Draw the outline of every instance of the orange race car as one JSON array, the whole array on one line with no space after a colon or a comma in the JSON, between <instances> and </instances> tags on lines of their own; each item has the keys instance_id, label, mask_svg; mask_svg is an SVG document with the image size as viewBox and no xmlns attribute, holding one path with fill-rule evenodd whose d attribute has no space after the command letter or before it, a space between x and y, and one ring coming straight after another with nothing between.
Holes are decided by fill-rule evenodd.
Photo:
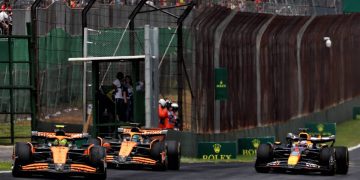
<instances>
[{"instance_id":1,"label":"orange race car","mask_svg":"<svg viewBox=\"0 0 360 180\"><path fill-rule=\"evenodd\" d=\"M17 142L14 148L13 159L12 176L17 177L29 176L32 174L44 174L51 173L73 175L83 175L90 178L99 179L106 179L106 164L105 159L106 153L104 148L95 144L94 142L87 133L64 133L64 126L57 125L54 132L42 132L32 131L32 142Z\"/></svg>"},{"instance_id":2,"label":"orange race car","mask_svg":"<svg viewBox=\"0 0 360 180\"><path fill-rule=\"evenodd\" d=\"M109 166L116 167L134 167L130 165L138 165L144 167L150 167L157 170L164 170L168 169L175 170L179 170L180 166L180 159L181 155L180 146L180 142L176 141L166 141L167 130L157 129L142 129L138 127L133 127L131 128L118 128L118 138L114 139L104 139L104 142L102 144L106 149L107 152L106 161Z\"/></svg>"}]
</instances>

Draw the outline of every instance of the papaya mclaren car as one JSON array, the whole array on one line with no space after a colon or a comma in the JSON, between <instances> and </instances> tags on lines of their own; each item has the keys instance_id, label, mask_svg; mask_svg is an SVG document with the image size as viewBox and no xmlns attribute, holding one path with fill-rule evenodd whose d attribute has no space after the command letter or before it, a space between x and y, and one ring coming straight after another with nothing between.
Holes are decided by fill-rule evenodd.
<instances>
[{"instance_id":1,"label":"papaya mclaren car","mask_svg":"<svg viewBox=\"0 0 360 180\"><path fill-rule=\"evenodd\" d=\"M286 144L281 144L280 142L261 144L260 145L257 150L257 158L255 164L255 170L260 173L266 173L271 170L279 172L293 171L308 172L320 172L324 175L334 175L335 173L342 174L347 174L349 166L349 153L347 147L334 147L335 139L335 135L324 137L319 136L313 137L308 133L306 128L299 128L300 133L298 134L288 133L286 138L287 142Z\"/></svg>"},{"instance_id":2,"label":"papaya mclaren car","mask_svg":"<svg viewBox=\"0 0 360 180\"><path fill-rule=\"evenodd\" d=\"M180 166L180 156L181 158L180 142L176 141L167 141L166 138L167 134L167 130L157 129L142 129L138 127L133 127L131 128L118 128L118 137L115 139L105 139L101 146L105 147L107 152L106 161L109 167L114 167L118 168L125 167L133 167L138 166L145 167L149 167L155 170L179 170Z\"/></svg>"},{"instance_id":3,"label":"papaya mclaren car","mask_svg":"<svg viewBox=\"0 0 360 180\"><path fill-rule=\"evenodd\" d=\"M13 158L12 175L15 177L31 176L33 174L39 174L44 175L53 173L54 174L60 174L72 176L72 175L79 176L77 175L84 176L91 179L106 179L106 163L105 159L106 153L103 147L92 144L90 136L86 133L67 133L63 130L64 126L56 126L55 131L53 132L42 132L32 131L31 142L16 142L13 153Z\"/></svg>"}]
</instances>

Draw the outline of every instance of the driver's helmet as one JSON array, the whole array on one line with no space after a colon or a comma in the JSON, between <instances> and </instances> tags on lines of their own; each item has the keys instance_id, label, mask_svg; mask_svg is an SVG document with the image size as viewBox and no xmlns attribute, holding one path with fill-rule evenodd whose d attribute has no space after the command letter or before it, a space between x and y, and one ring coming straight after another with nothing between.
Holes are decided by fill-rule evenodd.
<instances>
[{"instance_id":1,"label":"driver's helmet","mask_svg":"<svg viewBox=\"0 0 360 180\"><path fill-rule=\"evenodd\" d=\"M304 147L308 146L307 145L307 141L305 140L303 140L299 142L299 146Z\"/></svg>"},{"instance_id":2,"label":"driver's helmet","mask_svg":"<svg viewBox=\"0 0 360 180\"><path fill-rule=\"evenodd\" d=\"M59 140L57 139L55 139L52 144L52 145L57 146L59 145Z\"/></svg>"},{"instance_id":3,"label":"driver's helmet","mask_svg":"<svg viewBox=\"0 0 360 180\"><path fill-rule=\"evenodd\" d=\"M68 142L66 139L63 139L59 141L59 145L62 146L66 146Z\"/></svg>"},{"instance_id":4,"label":"driver's helmet","mask_svg":"<svg viewBox=\"0 0 360 180\"><path fill-rule=\"evenodd\" d=\"M310 135L307 133L306 133L303 132L299 134L299 138L302 140L309 140L310 139Z\"/></svg>"},{"instance_id":5,"label":"driver's helmet","mask_svg":"<svg viewBox=\"0 0 360 180\"><path fill-rule=\"evenodd\" d=\"M132 141L135 142L140 142L140 136L136 134L132 136Z\"/></svg>"}]
</instances>

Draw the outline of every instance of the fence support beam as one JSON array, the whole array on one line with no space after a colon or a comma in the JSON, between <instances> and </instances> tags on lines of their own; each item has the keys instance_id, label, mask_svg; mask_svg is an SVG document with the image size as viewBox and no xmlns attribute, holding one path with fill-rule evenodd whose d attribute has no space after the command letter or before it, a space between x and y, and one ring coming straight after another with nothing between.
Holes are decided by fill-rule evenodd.
<instances>
[{"instance_id":1,"label":"fence support beam","mask_svg":"<svg viewBox=\"0 0 360 180\"><path fill-rule=\"evenodd\" d=\"M133 45L134 47L134 35L131 35L135 29L135 25L134 21L137 14L142 13L146 13L146 11L141 12L142 6L147 5L153 8L155 8L152 12L159 11L177 19L178 30L177 31L178 42L177 47L177 55L178 65L177 63L178 71L178 102L179 108L178 113L179 119L183 120L183 109L182 105L183 85L183 78L182 76L183 66L185 67L185 64L183 58L183 37L182 28L183 22L190 13L193 8L196 4L193 0L189 3L185 5L170 7L173 8L182 7L186 6L187 7L182 14L178 17L174 16L173 14L166 12L168 11L163 11L167 8L158 8L154 6L146 4L147 0L141 0L137 5L130 15L129 17L130 23L129 27L131 32L130 31L130 53L134 53ZM184 68L190 88L191 90L190 82L189 78L187 74L186 69ZM182 129L182 122L181 125L180 129Z\"/></svg>"},{"instance_id":2,"label":"fence support beam","mask_svg":"<svg viewBox=\"0 0 360 180\"><path fill-rule=\"evenodd\" d=\"M215 31L215 37L214 42L215 42L214 61L214 69L220 67L220 50L221 42L224 30L225 30L228 25L237 13L238 12L234 11L229 15L228 15L224 21L220 24L219 25ZM221 131L221 123L220 104L220 100L215 100L214 111L214 133L220 133Z\"/></svg>"},{"instance_id":3,"label":"fence support beam","mask_svg":"<svg viewBox=\"0 0 360 180\"><path fill-rule=\"evenodd\" d=\"M261 93L261 78L260 59L261 50L260 48L261 44L261 40L267 28L272 21L276 16L274 14L260 29L257 35L256 40L256 58L255 56L256 62L256 82L257 100L257 126L261 126L262 125L261 121L262 117L261 104L262 104Z\"/></svg>"},{"instance_id":4,"label":"fence support beam","mask_svg":"<svg viewBox=\"0 0 360 180\"><path fill-rule=\"evenodd\" d=\"M33 82L34 89L31 91L32 105L32 109L33 113L31 121L31 129L36 131L37 127L37 122L40 118L40 95L39 97L40 91L40 82L39 77L40 79L39 70L39 60L38 51L37 30L37 9L42 1L43 0L37 0L32 4L31 9L31 25L32 29L31 36L32 36L31 41L31 49L33 50L32 59L33 60L31 65L33 70L31 74Z\"/></svg>"},{"instance_id":5,"label":"fence support beam","mask_svg":"<svg viewBox=\"0 0 360 180\"><path fill-rule=\"evenodd\" d=\"M88 35L88 30L87 25L88 27L87 20L87 15L89 11L92 7L96 0L90 0L86 5L82 11L82 33L83 51L83 57L87 57L88 50L87 45L88 39L87 41ZM87 118L87 96L86 98L87 92L86 94L87 90L87 63L85 62L83 62L83 107L82 111L83 115L83 123L86 124ZM96 119L97 118L94 118L94 122Z\"/></svg>"},{"instance_id":6,"label":"fence support beam","mask_svg":"<svg viewBox=\"0 0 360 180\"><path fill-rule=\"evenodd\" d=\"M302 114L303 110L303 100L304 102L303 95L303 88L302 77L301 58L301 45L303 36L307 28L314 19L315 19L316 15L313 15L301 28L298 34L297 35L297 66L298 84L298 115Z\"/></svg>"}]
</instances>

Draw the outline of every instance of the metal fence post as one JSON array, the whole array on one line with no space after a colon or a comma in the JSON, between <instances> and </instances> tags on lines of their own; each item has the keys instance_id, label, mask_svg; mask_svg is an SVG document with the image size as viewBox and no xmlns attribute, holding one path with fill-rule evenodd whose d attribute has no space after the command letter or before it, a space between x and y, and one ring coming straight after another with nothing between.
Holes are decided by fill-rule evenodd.
<instances>
[{"instance_id":1,"label":"metal fence post","mask_svg":"<svg viewBox=\"0 0 360 180\"><path fill-rule=\"evenodd\" d=\"M32 91L32 95L31 95L34 100L35 108L33 108L34 112L34 119L32 119L31 129L36 131L37 127L37 122L40 118L40 95L39 97L40 91L40 82L39 77L40 79L39 70L39 61L38 52L37 31L37 9L42 1L43 0L37 0L32 4L31 9L31 14L32 34L31 46L33 50L33 61L32 63L34 83L34 90Z\"/></svg>"}]
</instances>

